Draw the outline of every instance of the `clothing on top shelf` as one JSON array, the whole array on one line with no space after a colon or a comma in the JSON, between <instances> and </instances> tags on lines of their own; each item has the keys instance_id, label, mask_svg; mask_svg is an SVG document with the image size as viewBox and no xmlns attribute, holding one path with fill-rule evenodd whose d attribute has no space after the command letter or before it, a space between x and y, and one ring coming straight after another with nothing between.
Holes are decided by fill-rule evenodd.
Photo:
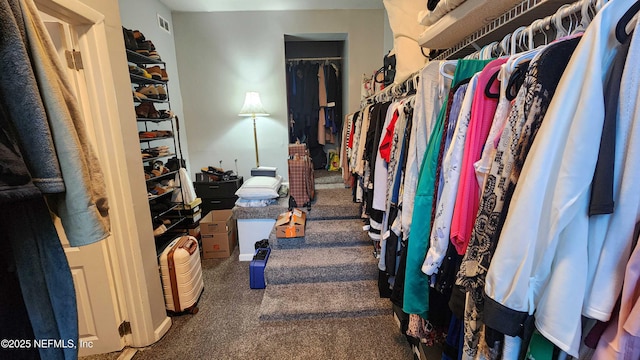
<instances>
[{"instance_id":1,"label":"clothing on top shelf","mask_svg":"<svg viewBox=\"0 0 640 360\"><path fill-rule=\"evenodd\" d=\"M459 6L467 0L440 0L436 1L430 0L427 5L427 9L419 12L418 16L418 20L422 25L429 26L434 24L444 16Z\"/></svg>"}]
</instances>

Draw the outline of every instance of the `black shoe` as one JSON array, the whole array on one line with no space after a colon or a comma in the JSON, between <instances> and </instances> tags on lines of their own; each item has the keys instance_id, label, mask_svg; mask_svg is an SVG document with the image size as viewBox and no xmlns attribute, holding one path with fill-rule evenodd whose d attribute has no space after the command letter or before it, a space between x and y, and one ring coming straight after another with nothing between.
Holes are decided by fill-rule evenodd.
<instances>
[{"instance_id":1,"label":"black shoe","mask_svg":"<svg viewBox=\"0 0 640 360\"><path fill-rule=\"evenodd\" d=\"M136 41L134 35L133 31L122 27L123 31L124 40L126 49L133 51L137 51L138 50L138 46Z\"/></svg>"}]
</instances>

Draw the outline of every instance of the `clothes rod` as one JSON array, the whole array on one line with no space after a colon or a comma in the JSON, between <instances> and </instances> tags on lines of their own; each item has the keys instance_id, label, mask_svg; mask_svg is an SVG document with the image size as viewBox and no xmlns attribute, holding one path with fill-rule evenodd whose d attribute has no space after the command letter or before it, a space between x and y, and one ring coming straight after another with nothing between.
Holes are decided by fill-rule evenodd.
<instances>
[{"instance_id":1,"label":"clothes rod","mask_svg":"<svg viewBox=\"0 0 640 360\"><path fill-rule=\"evenodd\" d=\"M285 60L288 61L315 61L334 60L341 60L344 58L340 57L318 57L316 58L289 58Z\"/></svg>"}]
</instances>

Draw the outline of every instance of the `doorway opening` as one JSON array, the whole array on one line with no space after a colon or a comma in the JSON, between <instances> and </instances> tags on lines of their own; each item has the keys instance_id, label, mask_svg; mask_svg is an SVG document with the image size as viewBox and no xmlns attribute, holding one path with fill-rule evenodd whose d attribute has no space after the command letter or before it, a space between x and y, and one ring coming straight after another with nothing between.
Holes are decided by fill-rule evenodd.
<instances>
[{"instance_id":1,"label":"doorway opening","mask_svg":"<svg viewBox=\"0 0 640 360\"><path fill-rule=\"evenodd\" d=\"M343 111L346 95L345 88L347 61L347 34L306 34L302 35L284 35L287 82L287 102L289 126L289 143L305 143L310 152L314 169L331 169L331 158L334 153L338 155L342 127Z\"/></svg>"}]
</instances>

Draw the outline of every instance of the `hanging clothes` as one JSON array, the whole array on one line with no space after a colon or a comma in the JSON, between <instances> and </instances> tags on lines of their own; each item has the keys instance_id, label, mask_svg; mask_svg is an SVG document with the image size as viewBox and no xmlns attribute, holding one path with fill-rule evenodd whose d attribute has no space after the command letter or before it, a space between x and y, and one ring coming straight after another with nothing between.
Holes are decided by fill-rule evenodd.
<instances>
[{"instance_id":1,"label":"hanging clothes","mask_svg":"<svg viewBox=\"0 0 640 360\"><path fill-rule=\"evenodd\" d=\"M607 2L590 24L573 55L572 60L564 73L546 116L532 145L513 197L519 199L510 205L502 232L486 280L485 291L488 297L485 307L487 325L497 328L513 329L514 311L532 314L535 310L536 328L562 350L577 357L581 335L580 320L582 313L590 317L606 320L610 315L615 299L621 288L623 269L630 252L629 242L635 224L640 218L638 192L629 193L626 184L638 176L634 165L640 162L629 158L635 149L624 154L616 150L617 156L625 157L625 168L617 167L619 176L624 174L616 202L623 201L613 215L605 215L588 219L589 189L598 155L598 148L592 145L599 143L604 116L603 95L603 76L608 70L616 50L615 25L635 1ZM638 81L635 74L629 73L626 79L624 75L621 88L627 99L637 99ZM607 256L595 261L587 248L587 244L602 244L603 252ZM587 286L591 267L602 265L591 283L597 289L597 296L589 294ZM619 123L626 125L634 111L629 108ZM519 272L511 279L505 276L517 268ZM588 293L586 299L574 295ZM493 315L489 325L489 307Z\"/></svg>"},{"instance_id":2,"label":"hanging clothes","mask_svg":"<svg viewBox=\"0 0 640 360\"><path fill-rule=\"evenodd\" d=\"M460 256L466 252L466 247L470 238L473 225L473 220L479 204L479 188L473 164L479 160L482 149L488 135L497 105L497 99L487 97L484 90L493 80L495 75L506 61L506 57L494 60L488 64L478 76L478 87L481 91L476 91L474 95L471 116L464 147L464 152L458 188L451 225L450 238L452 243L456 248ZM497 91L494 87L493 92Z\"/></svg>"},{"instance_id":3,"label":"hanging clothes","mask_svg":"<svg viewBox=\"0 0 640 360\"><path fill-rule=\"evenodd\" d=\"M437 166L436 162L443 130L442 127L446 108L442 107L429 141L421 167L415 199L412 224L419 225L416 232L416 226L412 228L408 243L404 293L403 311L409 314L417 314L427 319L428 303L429 281L426 275L421 272L420 268L427 251L430 219L433 194L434 179ZM460 81L469 77L481 70L486 65L488 61L472 60L466 60L458 63L452 84L454 86Z\"/></svg>"},{"instance_id":4,"label":"hanging clothes","mask_svg":"<svg viewBox=\"0 0 640 360\"><path fill-rule=\"evenodd\" d=\"M326 119L325 110L327 107L327 96L325 80L325 71L324 66L318 66L318 74L317 72L319 89L318 88L319 106L318 122L317 126L318 132L317 140L320 145L325 145L328 139L331 144L331 132L326 133L325 127Z\"/></svg>"},{"instance_id":5,"label":"hanging clothes","mask_svg":"<svg viewBox=\"0 0 640 360\"><path fill-rule=\"evenodd\" d=\"M434 61L427 64L420 72L419 76L420 80L417 88L412 131L410 137L409 149L407 155L407 169L405 177L403 194L402 199L402 213L401 220L403 236L406 240L410 234L415 197L419 176L419 172L431 133L436 122L438 114L444 102L444 94L448 91L450 84L447 80L444 85L440 90L440 62Z\"/></svg>"},{"instance_id":6,"label":"hanging clothes","mask_svg":"<svg viewBox=\"0 0 640 360\"><path fill-rule=\"evenodd\" d=\"M15 275L5 276L6 267L1 269L4 289L5 282L17 277L30 324L18 323L1 324L3 329L16 328L15 334L32 333L34 339L54 339L78 344L78 320L74 286L67 260L52 220L50 210L60 217L69 242L73 246L87 245L101 240L109 235L108 203L102 171L87 137L82 115L54 46L32 0L10 0L0 3L0 56L4 61L0 63L0 123L2 127L2 143L10 149L0 161L10 161L0 177L7 187L3 187L0 199L6 205L8 200L12 206L2 206L0 237L4 245L10 244L10 251L4 252L2 263L15 271ZM77 347L37 348L40 357L47 359L77 359ZM29 175L20 169L19 153L24 154L24 164L33 178L38 192L30 185ZM19 151L10 148L11 143L20 145ZM0 319L12 319L4 314ZM47 203L42 195L47 195Z\"/></svg>"},{"instance_id":7,"label":"hanging clothes","mask_svg":"<svg viewBox=\"0 0 640 360\"><path fill-rule=\"evenodd\" d=\"M456 127L448 150L442 161L441 165L444 183L440 200L436 206L435 217L430 233L430 240L429 247L421 268L425 274L432 275L438 270L444 258L450 243L449 239L451 220L455 203L466 136L471 113L472 100L477 86L478 76L474 75L465 88L465 92L457 91L457 105L462 97L461 108L456 123Z\"/></svg>"},{"instance_id":8,"label":"hanging clothes","mask_svg":"<svg viewBox=\"0 0 640 360\"><path fill-rule=\"evenodd\" d=\"M330 130L332 134L337 134L338 130L342 127L341 118L342 120L342 87L340 81L340 68L334 63L325 64L324 67L325 78L326 98L327 99L326 118L325 124Z\"/></svg>"}]
</instances>

